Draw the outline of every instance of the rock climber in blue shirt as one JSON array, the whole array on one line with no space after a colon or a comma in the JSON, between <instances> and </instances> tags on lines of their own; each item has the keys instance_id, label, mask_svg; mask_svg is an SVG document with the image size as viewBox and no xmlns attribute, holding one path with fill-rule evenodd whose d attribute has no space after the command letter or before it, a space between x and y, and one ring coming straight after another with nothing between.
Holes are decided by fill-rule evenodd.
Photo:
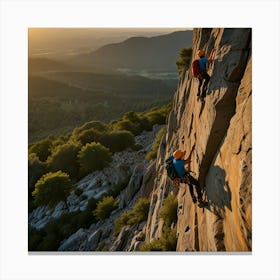
<instances>
[{"instance_id":1,"label":"rock climber in blue shirt","mask_svg":"<svg viewBox=\"0 0 280 280\"><path fill-rule=\"evenodd\" d=\"M205 51L204 50L200 50L196 53L199 57L199 68L200 72L198 76L199 83L197 97L203 102L206 95L207 86L209 82L210 78L210 77L207 72L207 66L209 65L207 64L212 62L212 58L214 50L213 48L208 59L205 55Z\"/></svg>"},{"instance_id":2,"label":"rock climber in blue shirt","mask_svg":"<svg viewBox=\"0 0 280 280\"><path fill-rule=\"evenodd\" d=\"M176 184L179 188L180 187L180 183L188 184L193 203L199 202L198 207L203 207L204 206L204 202L203 202L201 189L198 181L185 169L185 165L190 163L191 159L191 156L193 149L187 159L184 159L186 152L186 151L177 150L165 161L173 160L173 164L176 170L177 174L179 178L176 180ZM195 186L195 187L197 194L197 200L194 194L193 186Z\"/></svg>"}]
</instances>

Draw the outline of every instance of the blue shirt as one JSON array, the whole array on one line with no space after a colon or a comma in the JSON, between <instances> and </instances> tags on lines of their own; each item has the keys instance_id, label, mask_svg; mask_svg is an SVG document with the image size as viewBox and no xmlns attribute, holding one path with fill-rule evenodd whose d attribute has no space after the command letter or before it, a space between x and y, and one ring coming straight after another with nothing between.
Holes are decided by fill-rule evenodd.
<instances>
[{"instance_id":1,"label":"blue shirt","mask_svg":"<svg viewBox=\"0 0 280 280\"><path fill-rule=\"evenodd\" d=\"M206 64L208 63L208 59L205 57L203 57L199 59L199 66L201 71L206 71Z\"/></svg>"},{"instance_id":2,"label":"blue shirt","mask_svg":"<svg viewBox=\"0 0 280 280\"><path fill-rule=\"evenodd\" d=\"M185 165L185 161L180 159L178 160L174 159L173 162L173 164L179 177L181 177L185 175L186 173L186 171L184 165Z\"/></svg>"}]
</instances>

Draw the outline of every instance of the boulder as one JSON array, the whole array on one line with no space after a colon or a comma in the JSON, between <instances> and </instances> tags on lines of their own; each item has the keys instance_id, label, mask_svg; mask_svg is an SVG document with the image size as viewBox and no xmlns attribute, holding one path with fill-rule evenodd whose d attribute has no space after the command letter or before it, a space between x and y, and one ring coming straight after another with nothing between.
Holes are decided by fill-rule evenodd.
<instances>
[{"instance_id":1,"label":"boulder","mask_svg":"<svg viewBox=\"0 0 280 280\"><path fill-rule=\"evenodd\" d=\"M99 229L94 232L94 233L89 236L85 245L85 251L95 251L97 247L102 236L102 229Z\"/></svg>"},{"instance_id":2,"label":"boulder","mask_svg":"<svg viewBox=\"0 0 280 280\"><path fill-rule=\"evenodd\" d=\"M123 227L116 240L112 246L110 250L111 251L126 251L127 246L129 245L134 233L133 227L129 226L124 226L126 227Z\"/></svg>"},{"instance_id":3,"label":"boulder","mask_svg":"<svg viewBox=\"0 0 280 280\"><path fill-rule=\"evenodd\" d=\"M85 229L80 228L77 232L73 234L68 238L62 242L58 249L58 251L78 251L80 246L84 241L87 238L88 234Z\"/></svg>"},{"instance_id":4,"label":"boulder","mask_svg":"<svg viewBox=\"0 0 280 280\"><path fill-rule=\"evenodd\" d=\"M135 195L139 190L142 184L143 176L143 163L139 164L134 168L133 173L131 177L127 187L121 192L120 197L120 209L121 209L128 205Z\"/></svg>"},{"instance_id":5,"label":"boulder","mask_svg":"<svg viewBox=\"0 0 280 280\"><path fill-rule=\"evenodd\" d=\"M140 246L144 243L145 239L145 233L141 231L139 232L132 238L128 251L135 251L139 250Z\"/></svg>"}]
</instances>

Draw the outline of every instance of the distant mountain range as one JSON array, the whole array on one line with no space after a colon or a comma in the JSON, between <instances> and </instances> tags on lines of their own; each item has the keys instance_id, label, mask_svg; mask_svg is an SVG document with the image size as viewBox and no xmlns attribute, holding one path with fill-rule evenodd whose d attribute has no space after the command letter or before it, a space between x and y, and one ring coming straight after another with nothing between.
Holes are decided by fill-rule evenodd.
<instances>
[{"instance_id":1,"label":"distant mountain range","mask_svg":"<svg viewBox=\"0 0 280 280\"><path fill-rule=\"evenodd\" d=\"M176 71L176 62L179 57L179 52L181 48L192 46L192 30L187 30L185 31L179 31L168 34L148 38L146 37L132 37L120 43L109 44L102 47L95 51L88 53L75 56L72 60L68 61L69 63L95 69L122 70L128 69L134 71L139 71L144 69L150 71L165 72L172 71Z\"/></svg>"},{"instance_id":2,"label":"distant mountain range","mask_svg":"<svg viewBox=\"0 0 280 280\"><path fill-rule=\"evenodd\" d=\"M33 58L28 58L28 68L29 74L45 71L63 71L70 70L70 66L68 64L56 60L43 57L31 57Z\"/></svg>"},{"instance_id":3,"label":"distant mountain range","mask_svg":"<svg viewBox=\"0 0 280 280\"><path fill-rule=\"evenodd\" d=\"M51 59L44 57L29 57L28 64L29 79L28 83L29 103L29 141L32 142L52 134L63 133L70 130L76 126L93 119L109 122L118 118L128 111L143 111L169 103L175 91L177 84L176 62L179 57L179 50L192 45L192 31L179 31L168 34L152 37L132 37L120 43L106 45L93 52L81 54L66 60Z\"/></svg>"}]
</instances>

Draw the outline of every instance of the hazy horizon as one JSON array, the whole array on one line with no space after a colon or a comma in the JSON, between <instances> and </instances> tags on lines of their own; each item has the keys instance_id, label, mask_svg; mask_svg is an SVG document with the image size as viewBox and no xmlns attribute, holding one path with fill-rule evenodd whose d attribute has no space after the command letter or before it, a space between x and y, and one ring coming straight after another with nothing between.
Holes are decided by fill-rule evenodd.
<instances>
[{"instance_id":1,"label":"hazy horizon","mask_svg":"<svg viewBox=\"0 0 280 280\"><path fill-rule=\"evenodd\" d=\"M28 29L28 55L34 57L42 56L51 58L60 57L62 58L71 55L93 51L107 44L116 43L123 41L131 37L139 36L150 37L171 33L176 31L192 29L190 28L113 28L39 28L33 27Z\"/></svg>"}]
</instances>

